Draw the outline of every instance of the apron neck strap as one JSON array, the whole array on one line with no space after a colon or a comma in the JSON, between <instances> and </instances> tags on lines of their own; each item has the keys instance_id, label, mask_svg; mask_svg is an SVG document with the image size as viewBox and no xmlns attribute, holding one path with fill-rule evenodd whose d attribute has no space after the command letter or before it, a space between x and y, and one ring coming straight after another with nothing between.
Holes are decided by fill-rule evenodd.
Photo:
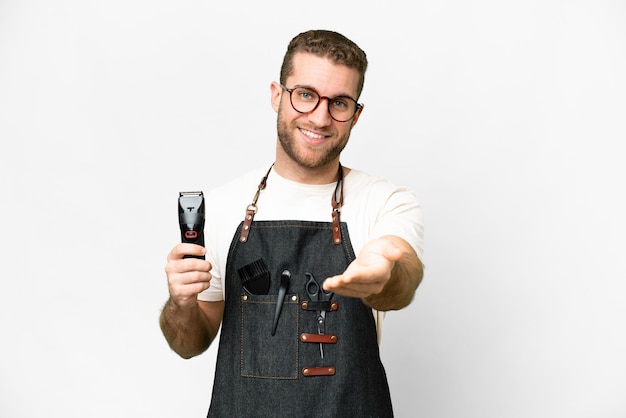
<instances>
[{"instance_id":1,"label":"apron neck strap","mask_svg":"<svg viewBox=\"0 0 626 418\"><path fill-rule=\"evenodd\" d=\"M333 242L336 246L342 242L340 224L340 213L343 202L343 168L340 162L339 164L338 173L338 180L331 199L332 208L332 224ZM272 164L258 186L251 204L247 207L245 217L240 236L239 241L243 243L247 241L250 229L255 215L258 209L257 202L261 191L265 189L267 184L267 179L272 169L274 164Z\"/></svg>"}]
</instances>

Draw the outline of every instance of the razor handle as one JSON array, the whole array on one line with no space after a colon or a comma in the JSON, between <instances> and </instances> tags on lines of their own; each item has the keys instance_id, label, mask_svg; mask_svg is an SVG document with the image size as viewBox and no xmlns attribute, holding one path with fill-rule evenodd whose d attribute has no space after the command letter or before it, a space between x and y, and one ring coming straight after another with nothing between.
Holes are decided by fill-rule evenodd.
<instances>
[{"instance_id":1,"label":"razor handle","mask_svg":"<svg viewBox=\"0 0 626 418\"><path fill-rule=\"evenodd\" d=\"M203 193L201 192L180 192L178 202L179 223L181 234L181 242L186 243L193 243L204 247L205 206ZM197 258L204 259L204 256L199 256L185 255L184 258Z\"/></svg>"}]
</instances>

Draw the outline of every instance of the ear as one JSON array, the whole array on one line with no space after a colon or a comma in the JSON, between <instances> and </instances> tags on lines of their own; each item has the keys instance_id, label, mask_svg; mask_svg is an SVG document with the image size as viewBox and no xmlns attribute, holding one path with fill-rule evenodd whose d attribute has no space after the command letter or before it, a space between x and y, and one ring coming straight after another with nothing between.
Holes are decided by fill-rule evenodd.
<instances>
[{"instance_id":1,"label":"ear","mask_svg":"<svg viewBox=\"0 0 626 418\"><path fill-rule=\"evenodd\" d=\"M365 105L363 103L362 105L358 110L354 116L351 122L351 126L353 127L357 122L361 114L364 109Z\"/></svg>"},{"instance_id":2,"label":"ear","mask_svg":"<svg viewBox=\"0 0 626 418\"><path fill-rule=\"evenodd\" d=\"M280 84L276 82L272 82L270 86L271 94L271 105L275 112L278 112L279 106L280 108L280 103L282 96L284 90L282 88Z\"/></svg>"}]
</instances>

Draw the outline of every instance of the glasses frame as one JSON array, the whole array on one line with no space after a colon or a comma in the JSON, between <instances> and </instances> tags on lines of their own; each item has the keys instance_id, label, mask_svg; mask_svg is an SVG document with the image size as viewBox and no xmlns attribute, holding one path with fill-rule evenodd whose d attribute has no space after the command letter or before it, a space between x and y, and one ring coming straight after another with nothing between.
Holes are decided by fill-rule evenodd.
<instances>
[{"instance_id":1,"label":"glasses frame","mask_svg":"<svg viewBox=\"0 0 626 418\"><path fill-rule=\"evenodd\" d=\"M347 122L353 119L357 113L363 106L363 104L359 104L356 100L349 96L341 95L332 97L324 96L320 95L314 88L303 86L297 85L292 88L289 88L281 84L280 83L281 88L289 93L290 103L293 109L297 112L303 114L310 113L316 110L323 99L327 100L329 104L327 108L329 114L332 119L338 122ZM318 97L318 101L314 107L310 111L304 112L297 109L293 103L292 96L293 91L298 88L301 88L313 91ZM339 98L348 99L352 100L355 104L355 111L348 119L344 120L340 120L335 118L332 114L330 110L330 102L333 100Z\"/></svg>"}]
</instances>

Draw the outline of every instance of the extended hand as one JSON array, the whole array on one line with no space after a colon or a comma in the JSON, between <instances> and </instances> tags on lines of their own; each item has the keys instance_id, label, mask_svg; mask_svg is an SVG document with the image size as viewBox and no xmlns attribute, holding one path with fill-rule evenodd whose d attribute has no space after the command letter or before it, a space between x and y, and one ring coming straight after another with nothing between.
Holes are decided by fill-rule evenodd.
<instances>
[{"instance_id":1,"label":"extended hand","mask_svg":"<svg viewBox=\"0 0 626 418\"><path fill-rule=\"evenodd\" d=\"M344 273L325 279L323 286L324 290L333 292L346 297L364 298L381 293L392 277L392 273L397 261L403 257L403 251L391 237L381 237L368 242L362 249L356 259L350 263Z\"/></svg>"}]
</instances>

